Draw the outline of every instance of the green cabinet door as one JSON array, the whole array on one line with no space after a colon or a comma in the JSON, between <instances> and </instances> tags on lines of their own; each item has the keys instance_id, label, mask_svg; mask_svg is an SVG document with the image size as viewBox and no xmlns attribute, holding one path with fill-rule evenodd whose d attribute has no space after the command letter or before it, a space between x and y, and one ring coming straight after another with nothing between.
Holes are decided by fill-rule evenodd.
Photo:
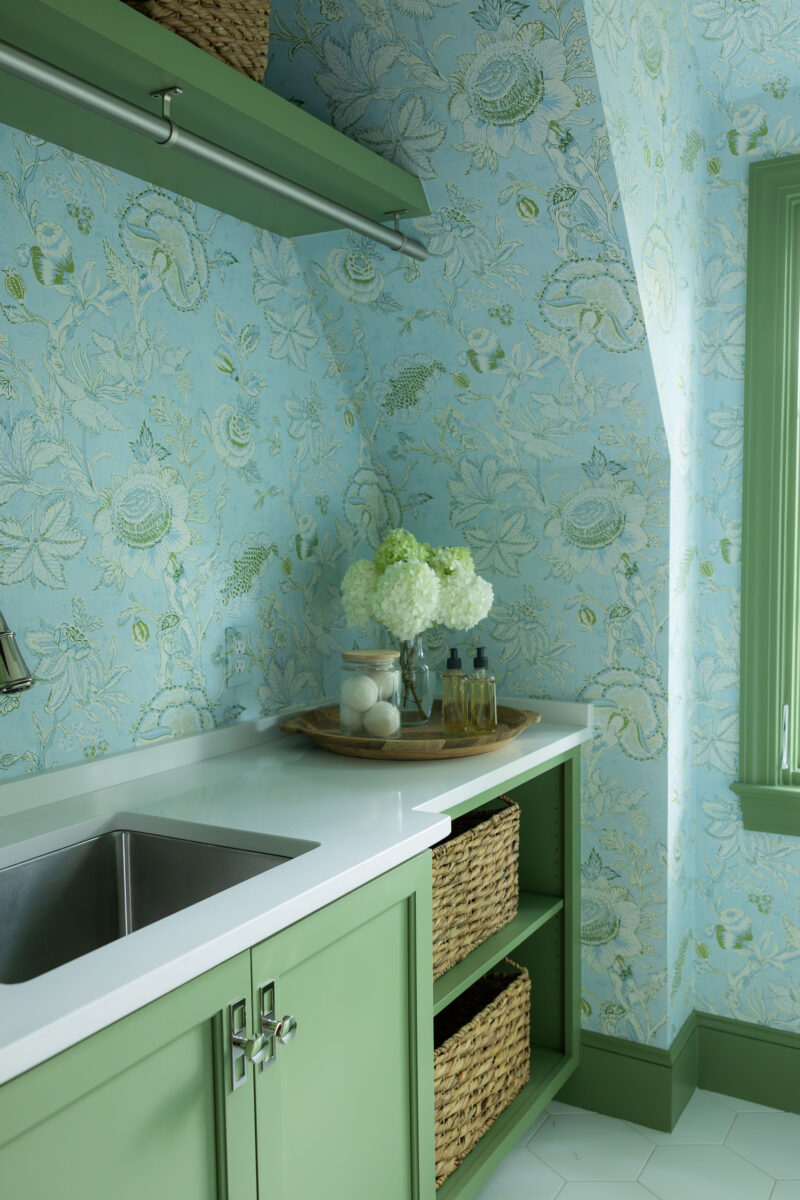
<instances>
[{"instance_id":1,"label":"green cabinet door","mask_svg":"<svg viewBox=\"0 0 800 1200\"><path fill-rule=\"evenodd\" d=\"M255 1071L257 1151L260 1196L279 1200L433 1200L431 855L425 854L393 870L266 941L252 951L253 1012L260 1012L262 985L273 983L277 1017L289 1014L297 1020L297 1032L290 1044L275 1043L275 1061Z\"/></svg>"},{"instance_id":2,"label":"green cabinet door","mask_svg":"<svg viewBox=\"0 0 800 1200\"><path fill-rule=\"evenodd\" d=\"M0 1195L15 1200L256 1200L252 1084L234 1090L230 1085L229 1003L250 992L250 955L245 952L0 1087Z\"/></svg>"}]
</instances>

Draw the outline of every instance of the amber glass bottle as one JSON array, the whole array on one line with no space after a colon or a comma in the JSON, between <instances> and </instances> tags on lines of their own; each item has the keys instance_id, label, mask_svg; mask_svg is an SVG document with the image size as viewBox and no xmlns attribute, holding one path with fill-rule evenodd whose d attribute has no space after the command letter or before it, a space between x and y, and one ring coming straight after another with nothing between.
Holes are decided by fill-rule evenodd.
<instances>
[{"instance_id":1,"label":"amber glass bottle","mask_svg":"<svg viewBox=\"0 0 800 1200\"><path fill-rule=\"evenodd\" d=\"M484 647L478 647L473 662L473 671L469 679L469 728L472 733L491 733L497 728L496 679L488 670L488 660Z\"/></svg>"},{"instance_id":2,"label":"amber glass bottle","mask_svg":"<svg viewBox=\"0 0 800 1200\"><path fill-rule=\"evenodd\" d=\"M456 648L451 648L445 669L442 673L442 725L445 732L456 734L464 734L467 729L467 721L468 699L467 678L462 668L461 660Z\"/></svg>"}]
</instances>

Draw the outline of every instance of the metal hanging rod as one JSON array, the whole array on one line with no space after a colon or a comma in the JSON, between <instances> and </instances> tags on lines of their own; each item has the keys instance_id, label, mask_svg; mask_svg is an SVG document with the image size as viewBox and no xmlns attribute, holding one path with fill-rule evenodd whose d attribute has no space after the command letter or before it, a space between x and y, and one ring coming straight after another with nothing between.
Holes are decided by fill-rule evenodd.
<instances>
[{"instance_id":1,"label":"metal hanging rod","mask_svg":"<svg viewBox=\"0 0 800 1200\"><path fill-rule=\"evenodd\" d=\"M83 80L0 40L0 70L39 87L120 125L169 149L178 151L319 214L419 261L424 261L428 255L426 246L402 233L398 227L398 216L392 213L385 214L395 217L395 229L388 228L309 189L177 126L169 115L171 98L181 92L181 88L167 88L155 94L162 99L162 116L155 115Z\"/></svg>"}]
</instances>

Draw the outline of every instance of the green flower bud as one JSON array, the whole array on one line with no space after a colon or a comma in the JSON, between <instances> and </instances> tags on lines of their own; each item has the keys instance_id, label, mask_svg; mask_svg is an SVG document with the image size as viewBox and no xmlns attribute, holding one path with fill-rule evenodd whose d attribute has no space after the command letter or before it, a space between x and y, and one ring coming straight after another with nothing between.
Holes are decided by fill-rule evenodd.
<instances>
[{"instance_id":1,"label":"green flower bud","mask_svg":"<svg viewBox=\"0 0 800 1200\"><path fill-rule=\"evenodd\" d=\"M453 377L454 381L459 388L468 388L470 385L470 380L466 373L462 372L456 372Z\"/></svg>"},{"instance_id":2,"label":"green flower bud","mask_svg":"<svg viewBox=\"0 0 800 1200\"><path fill-rule=\"evenodd\" d=\"M595 625L597 620L595 612L589 606L583 606L578 612L578 620L580 625L585 629L589 629Z\"/></svg>"},{"instance_id":3,"label":"green flower bud","mask_svg":"<svg viewBox=\"0 0 800 1200\"><path fill-rule=\"evenodd\" d=\"M698 957L704 960L708 960L710 956L710 951L708 945L703 942L696 942L695 945L696 952Z\"/></svg>"},{"instance_id":4,"label":"green flower bud","mask_svg":"<svg viewBox=\"0 0 800 1200\"><path fill-rule=\"evenodd\" d=\"M5 282L6 290L13 299L20 301L24 299L26 291L26 287L23 277L16 272L10 269L5 269Z\"/></svg>"},{"instance_id":5,"label":"green flower bud","mask_svg":"<svg viewBox=\"0 0 800 1200\"><path fill-rule=\"evenodd\" d=\"M292 563L291 559L287 556L282 558L281 563L282 569L285 575L291 576L292 572Z\"/></svg>"},{"instance_id":6,"label":"green flower bud","mask_svg":"<svg viewBox=\"0 0 800 1200\"><path fill-rule=\"evenodd\" d=\"M700 563L700 572L707 578L712 578L714 573L714 567L712 562L705 560Z\"/></svg>"},{"instance_id":7,"label":"green flower bud","mask_svg":"<svg viewBox=\"0 0 800 1200\"><path fill-rule=\"evenodd\" d=\"M716 156L708 156L706 164L706 168L708 173L715 176L720 173L722 166L721 160Z\"/></svg>"},{"instance_id":8,"label":"green flower bud","mask_svg":"<svg viewBox=\"0 0 800 1200\"><path fill-rule=\"evenodd\" d=\"M143 646L149 641L150 635L150 631L148 625L144 620L140 619L133 623L132 630L132 636L134 644L138 646Z\"/></svg>"},{"instance_id":9,"label":"green flower bud","mask_svg":"<svg viewBox=\"0 0 800 1200\"><path fill-rule=\"evenodd\" d=\"M343 418L345 426L348 430L353 430L355 423L355 417L352 411L349 408L344 411Z\"/></svg>"},{"instance_id":10,"label":"green flower bud","mask_svg":"<svg viewBox=\"0 0 800 1200\"><path fill-rule=\"evenodd\" d=\"M401 528L395 528L389 532L379 545L374 557L374 568L377 574L382 575L388 566L396 562L425 561L425 551L413 534Z\"/></svg>"},{"instance_id":11,"label":"green flower bud","mask_svg":"<svg viewBox=\"0 0 800 1200\"><path fill-rule=\"evenodd\" d=\"M539 208L536 202L528 195L521 195L517 201L515 206L517 215L524 223L529 224L535 223L539 214Z\"/></svg>"}]
</instances>

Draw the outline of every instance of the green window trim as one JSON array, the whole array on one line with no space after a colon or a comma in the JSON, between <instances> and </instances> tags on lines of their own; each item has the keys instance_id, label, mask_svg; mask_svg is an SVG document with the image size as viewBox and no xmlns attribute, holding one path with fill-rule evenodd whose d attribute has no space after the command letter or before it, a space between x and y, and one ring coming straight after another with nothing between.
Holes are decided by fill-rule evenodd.
<instances>
[{"instance_id":1,"label":"green window trim","mask_svg":"<svg viewBox=\"0 0 800 1200\"><path fill-rule=\"evenodd\" d=\"M731 786L740 797L745 828L800 836L800 667L798 519L798 356L800 352L800 155L758 162L750 167L745 368L740 727L739 781Z\"/></svg>"}]
</instances>

